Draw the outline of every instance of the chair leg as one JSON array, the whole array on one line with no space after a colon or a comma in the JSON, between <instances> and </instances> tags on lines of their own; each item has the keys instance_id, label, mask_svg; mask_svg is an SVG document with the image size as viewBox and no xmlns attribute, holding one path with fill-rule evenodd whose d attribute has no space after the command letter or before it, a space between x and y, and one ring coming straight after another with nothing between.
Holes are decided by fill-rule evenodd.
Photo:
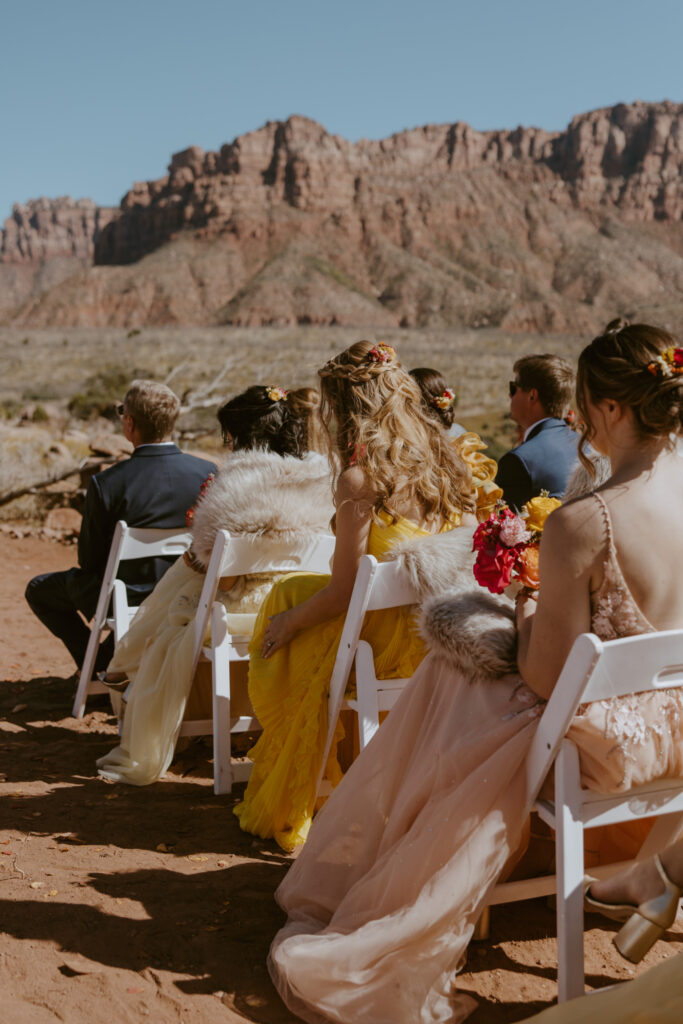
<instances>
[{"instance_id":1,"label":"chair leg","mask_svg":"<svg viewBox=\"0 0 683 1024\"><path fill-rule=\"evenodd\" d=\"M99 647L101 629L97 622L93 621L86 651L81 670L77 689L72 709L72 716L79 719L83 717L88 693L93 676L94 665Z\"/></svg>"},{"instance_id":2,"label":"chair leg","mask_svg":"<svg viewBox=\"0 0 683 1024\"><path fill-rule=\"evenodd\" d=\"M379 727L378 694L378 685L374 669L374 661L372 650L367 642L359 641L356 657L356 679L357 683L359 747L361 752L370 741Z\"/></svg>"},{"instance_id":3,"label":"chair leg","mask_svg":"<svg viewBox=\"0 0 683 1024\"><path fill-rule=\"evenodd\" d=\"M472 936L472 941L483 941L489 938L490 934L490 906L486 906L482 911L475 925Z\"/></svg>"},{"instance_id":4,"label":"chair leg","mask_svg":"<svg viewBox=\"0 0 683 1024\"><path fill-rule=\"evenodd\" d=\"M214 768L214 793L217 795L230 793L232 784L230 721L230 662L217 651L212 664L213 686L213 746Z\"/></svg>"},{"instance_id":5,"label":"chair leg","mask_svg":"<svg viewBox=\"0 0 683 1024\"><path fill-rule=\"evenodd\" d=\"M563 770L567 761L562 757L564 749L556 761L556 806L558 810L556 842L557 876L557 931L558 953L558 1003L584 995L583 890L584 864L582 822L572 812L570 795L564 787ZM571 744L570 756L576 760L575 771L578 780L578 754Z\"/></svg>"}]
</instances>

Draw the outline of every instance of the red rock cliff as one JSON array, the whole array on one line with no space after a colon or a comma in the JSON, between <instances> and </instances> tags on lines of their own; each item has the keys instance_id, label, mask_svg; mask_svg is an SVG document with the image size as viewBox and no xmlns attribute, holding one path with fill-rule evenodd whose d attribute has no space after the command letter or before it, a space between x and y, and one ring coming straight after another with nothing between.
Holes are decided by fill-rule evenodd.
<instances>
[{"instance_id":1,"label":"red rock cliff","mask_svg":"<svg viewBox=\"0 0 683 1024\"><path fill-rule=\"evenodd\" d=\"M562 134L533 129L479 133L464 123L417 128L380 141L348 142L302 116L269 123L212 153L193 147L173 156L167 176L135 185L123 199L119 213L82 210L98 267L37 298L13 314L23 322L63 321L64 316L97 323L229 323L497 324L511 328L591 329L616 311L669 321L683 305L683 106L667 103L621 105L577 116ZM77 239L58 225L60 241L25 231L21 245L3 242L3 250L31 253L72 242L78 255Z\"/></svg>"}]
</instances>

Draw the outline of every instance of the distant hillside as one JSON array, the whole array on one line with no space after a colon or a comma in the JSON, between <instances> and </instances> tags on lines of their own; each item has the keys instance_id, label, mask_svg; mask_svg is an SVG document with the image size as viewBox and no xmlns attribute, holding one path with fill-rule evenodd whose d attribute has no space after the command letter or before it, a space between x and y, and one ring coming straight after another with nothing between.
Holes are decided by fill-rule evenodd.
<instances>
[{"instance_id":1,"label":"distant hillside","mask_svg":"<svg viewBox=\"0 0 683 1024\"><path fill-rule=\"evenodd\" d=\"M562 134L533 129L479 133L463 123L417 128L380 141L348 142L302 116L268 124L211 153L193 147L173 156L167 176L132 186L117 210L98 208L90 201L40 200L15 208L0 243L0 317L7 323L41 326L130 326L176 324L286 325L300 323L382 326L498 326L506 330L591 331L616 314L656 320L679 330L683 305L683 104L666 103L621 105L577 116Z\"/></svg>"}]
</instances>

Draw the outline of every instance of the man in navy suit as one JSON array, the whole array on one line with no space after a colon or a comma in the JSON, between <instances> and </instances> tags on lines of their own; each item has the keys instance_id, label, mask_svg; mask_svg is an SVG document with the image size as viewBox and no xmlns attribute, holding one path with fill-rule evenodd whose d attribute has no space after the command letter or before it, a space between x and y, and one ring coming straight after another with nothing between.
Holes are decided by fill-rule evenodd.
<instances>
[{"instance_id":1,"label":"man in navy suit","mask_svg":"<svg viewBox=\"0 0 683 1024\"><path fill-rule=\"evenodd\" d=\"M137 380L132 383L120 408L124 436L135 446L131 457L93 476L88 486L78 546L78 568L36 576L27 586L26 599L36 615L65 645L80 668L84 658L90 632L79 612L88 620L94 615L116 522L124 519L129 526L183 529L186 513L196 500L203 482L216 468L215 464L183 452L169 440L181 407L179 399L168 387L152 381ZM129 603L140 604L175 559L160 558L123 562L118 575L126 583ZM95 667L105 669L113 653L113 637L109 637L100 645Z\"/></svg>"},{"instance_id":2,"label":"man in navy suit","mask_svg":"<svg viewBox=\"0 0 683 1024\"><path fill-rule=\"evenodd\" d=\"M521 442L501 458L495 482L502 488L504 500L513 508L519 511L526 502L544 490L554 497L561 497L577 461L578 434L570 429L565 420L573 398L575 386L575 374L570 364L559 356L544 354L523 357L514 364L514 380L510 381L510 417L520 426Z\"/></svg>"}]
</instances>

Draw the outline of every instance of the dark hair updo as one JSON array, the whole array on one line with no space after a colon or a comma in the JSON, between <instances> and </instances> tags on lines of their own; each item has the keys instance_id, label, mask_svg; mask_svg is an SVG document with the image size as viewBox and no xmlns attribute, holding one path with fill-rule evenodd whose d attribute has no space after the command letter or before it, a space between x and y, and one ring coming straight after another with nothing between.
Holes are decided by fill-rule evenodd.
<instances>
[{"instance_id":1,"label":"dark hair updo","mask_svg":"<svg viewBox=\"0 0 683 1024\"><path fill-rule=\"evenodd\" d=\"M269 450L283 456L287 455L302 458L309 449L310 420L317 415L317 409L308 396L309 389L299 389L305 393L303 400L299 401L299 391L284 392L280 387L254 385L222 406L217 413L224 440L229 436L233 439L233 450L259 448Z\"/></svg>"},{"instance_id":2,"label":"dark hair updo","mask_svg":"<svg viewBox=\"0 0 683 1024\"><path fill-rule=\"evenodd\" d=\"M438 407L437 400L443 396L447 389L452 390L443 376L440 372L432 368L420 367L409 371L410 375L414 378L420 389L422 395L425 411L434 419L438 420L447 431L452 427L455 417L454 409L458 398L454 396L452 403L444 408Z\"/></svg>"},{"instance_id":3,"label":"dark hair updo","mask_svg":"<svg viewBox=\"0 0 683 1024\"><path fill-rule=\"evenodd\" d=\"M676 339L666 330L646 324L629 324L617 318L609 323L602 334L594 339L582 352L579 358L577 374L577 405L586 428L580 443L580 454L584 462L584 446L590 442L593 432L587 407L587 398L595 405L604 400L612 400L631 409L640 440L646 441L683 432L683 374L664 375L658 361L666 350L677 345Z\"/></svg>"}]
</instances>

